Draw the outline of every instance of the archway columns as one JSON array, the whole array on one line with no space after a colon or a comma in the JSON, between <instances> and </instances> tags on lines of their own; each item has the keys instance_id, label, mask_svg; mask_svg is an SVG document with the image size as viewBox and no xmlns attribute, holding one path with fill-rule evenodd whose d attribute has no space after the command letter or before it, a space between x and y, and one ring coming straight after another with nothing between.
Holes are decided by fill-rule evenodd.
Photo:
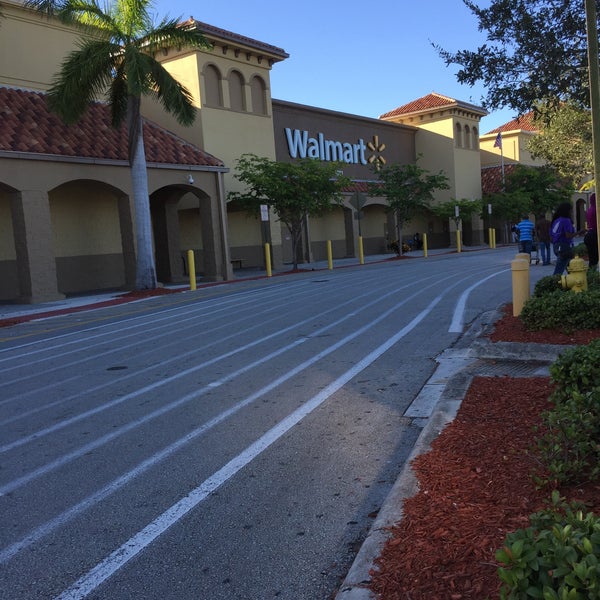
<instances>
[{"instance_id":1,"label":"archway columns","mask_svg":"<svg viewBox=\"0 0 600 600\"><path fill-rule=\"evenodd\" d=\"M20 290L19 301L23 303L36 303L60 300L66 297L57 290L57 279L56 262L54 252L53 230L51 220L49 203L47 193L37 190L24 190L10 194L10 198Z\"/></svg>"}]
</instances>

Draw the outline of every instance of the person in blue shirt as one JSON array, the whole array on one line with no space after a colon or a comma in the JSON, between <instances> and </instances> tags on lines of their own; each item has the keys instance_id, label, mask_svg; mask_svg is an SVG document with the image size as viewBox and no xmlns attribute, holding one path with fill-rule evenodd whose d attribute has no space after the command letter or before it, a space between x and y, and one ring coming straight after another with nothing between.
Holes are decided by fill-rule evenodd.
<instances>
[{"instance_id":1,"label":"person in blue shirt","mask_svg":"<svg viewBox=\"0 0 600 600\"><path fill-rule=\"evenodd\" d=\"M531 254L533 241L533 234L535 227L534 223L530 221L527 215L522 217L522 220L516 225L519 235L519 246L520 252Z\"/></svg>"}]
</instances>

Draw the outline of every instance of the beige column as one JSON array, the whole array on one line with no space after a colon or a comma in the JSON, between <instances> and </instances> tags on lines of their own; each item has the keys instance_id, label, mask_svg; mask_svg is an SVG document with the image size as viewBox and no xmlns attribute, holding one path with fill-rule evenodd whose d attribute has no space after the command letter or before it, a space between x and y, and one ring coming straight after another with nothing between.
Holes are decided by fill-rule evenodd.
<instances>
[{"instance_id":1,"label":"beige column","mask_svg":"<svg viewBox=\"0 0 600 600\"><path fill-rule=\"evenodd\" d=\"M35 190L25 190L10 194L11 208L16 252L20 291L19 300L24 303L36 303L60 300L66 297L58 291L58 287L53 235L48 196L46 192Z\"/></svg>"}]
</instances>

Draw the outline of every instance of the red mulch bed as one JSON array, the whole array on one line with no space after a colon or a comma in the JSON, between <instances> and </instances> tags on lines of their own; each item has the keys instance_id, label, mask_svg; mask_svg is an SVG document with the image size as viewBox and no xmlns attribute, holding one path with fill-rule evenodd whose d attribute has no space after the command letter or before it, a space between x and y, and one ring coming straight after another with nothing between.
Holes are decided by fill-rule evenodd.
<instances>
[{"instance_id":1,"label":"red mulch bed","mask_svg":"<svg viewBox=\"0 0 600 600\"><path fill-rule=\"evenodd\" d=\"M540 422L540 413L547 408L551 385L550 378L479 377L474 379L455 419L433 443L430 451L418 457L412 464L419 482L419 492L404 503L402 520L395 526L373 572L371 588L380 600L479 600L499 598L500 581L496 573L498 566L494 553L502 546L507 533L529 525L529 514L543 508L551 490L537 490L530 476L536 464L532 451L532 428ZM490 337L494 341L583 344L600 336L600 330L581 332L568 336L551 331L527 333L510 306ZM600 511L600 484L586 484L573 489L560 489L564 497L584 502L595 512Z\"/></svg>"}]
</instances>

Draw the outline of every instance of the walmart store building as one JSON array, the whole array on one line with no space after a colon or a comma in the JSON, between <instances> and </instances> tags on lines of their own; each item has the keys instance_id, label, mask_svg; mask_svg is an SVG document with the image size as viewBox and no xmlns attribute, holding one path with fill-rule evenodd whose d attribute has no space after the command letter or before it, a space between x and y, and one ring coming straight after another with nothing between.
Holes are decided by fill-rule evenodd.
<instances>
[{"instance_id":1,"label":"walmart store building","mask_svg":"<svg viewBox=\"0 0 600 600\"><path fill-rule=\"evenodd\" d=\"M144 131L157 276L163 284L186 281L185 253L192 248L203 281L233 279L232 261L247 267L262 267L264 241L271 241L275 268L292 261L290 239L273 214L266 224L227 200L227 192L240 188L235 176L236 159L245 152L286 162L305 156L342 162L344 173L354 181L341 206L321 218L309 220L302 250L305 260L323 260L327 239L332 241L335 258L357 255L359 229L368 255L387 252L396 227L383 199L366 195L368 181L374 179L374 164L411 163L420 155L419 165L434 172L445 171L452 189L441 192L436 200L482 197L478 125L484 109L434 93L373 119L271 99L270 71L289 56L282 49L190 19L189 25L198 27L214 46L209 50L162 50L156 56L191 92L198 110L195 125L186 129L149 100L143 105ZM35 303L93 290L132 288L135 276L134 214L125 131L112 129L107 107L95 103L80 123L68 127L47 109L44 94L67 53L76 47L79 32L23 7L18 1L3 2L2 35L0 39L0 302ZM425 214L413 221L406 233L427 232L432 248L451 244L451 225ZM464 234L466 243L481 243L483 226L476 219ZM357 198L363 206L358 220Z\"/></svg>"}]
</instances>

